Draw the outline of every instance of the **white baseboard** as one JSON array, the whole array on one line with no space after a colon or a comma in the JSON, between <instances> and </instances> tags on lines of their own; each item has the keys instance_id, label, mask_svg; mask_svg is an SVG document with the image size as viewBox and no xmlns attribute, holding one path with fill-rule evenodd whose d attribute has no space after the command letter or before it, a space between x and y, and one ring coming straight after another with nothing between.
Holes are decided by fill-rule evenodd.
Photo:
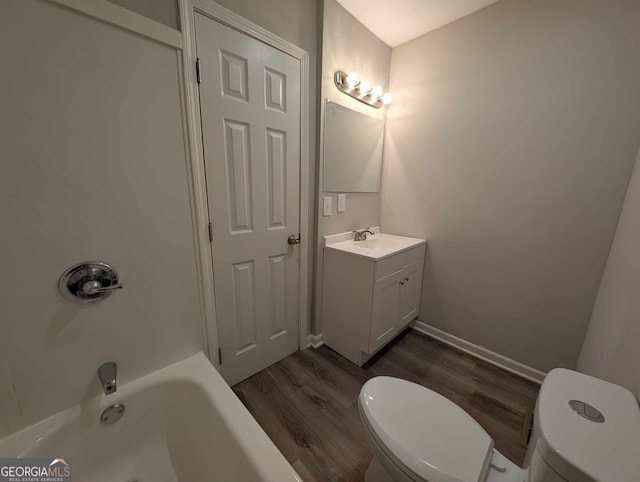
<instances>
[{"instance_id":1,"label":"white baseboard","mask_svg":"<svg viewBox=\"0 0 640 482\"><path fill-rule=\"evenodd\" d=\"M324 343L323 338L323 334L322 333L315 335L310 333L307 337L307 348L312 347L316 349L323 345Z\"/></svg>"},{"instance_id":2,"label":"white baseboard","mask_svg":"<svg viewBox=\"0 0 640 482\"><path fill-rule=\"evenodd\" d=\"M445 332L429 325L418 320L415 320L409 325L414 329L429 336L482 360L504 369L521 377L536 383L541 384L546 374L543 372L485 348Z\"/></svg>"}]
</instances>

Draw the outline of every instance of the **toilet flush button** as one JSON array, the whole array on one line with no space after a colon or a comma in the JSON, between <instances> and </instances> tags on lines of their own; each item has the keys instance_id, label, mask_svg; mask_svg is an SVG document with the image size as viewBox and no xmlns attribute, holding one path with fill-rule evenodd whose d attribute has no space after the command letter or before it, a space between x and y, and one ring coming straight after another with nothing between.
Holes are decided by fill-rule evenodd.
<instances>
[{"instance_id":1,"label":"toilet flush button","mask_svg":"<svg viewBox=\"0 0 640 482\"><path fill-rule=\"evenodd\" d=\"M592 419L596 419L603 418L602 415L598 410L591 406L587 404L585 404L585 413L588 418Z\"/></svg>"},{"instance_id":2,"label":"toilet flush button","mask_svg":"<svg viewBox=\"0 0 640 482\"><path fill-rule=\"evenodd\" d=\"M602 413L594 407L585 402L577 400L570 400L569 404L572 410L584 418L590 421L598 423L603 423L605 419Z\"/></svg>"}]
</instances>

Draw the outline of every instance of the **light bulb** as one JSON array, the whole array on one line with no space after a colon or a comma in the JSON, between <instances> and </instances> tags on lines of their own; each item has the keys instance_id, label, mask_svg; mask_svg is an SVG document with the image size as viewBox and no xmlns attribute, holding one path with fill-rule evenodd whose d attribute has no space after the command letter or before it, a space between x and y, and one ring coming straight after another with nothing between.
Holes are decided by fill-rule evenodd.
<instances>
[{"instance_id":1,"label":"light bulb","mask_svg":"<svg viewBox=\"0 0 640 482\"><path fill-rule=\"evenodd\" d=\"M391 103L392 101L392 97L390 93L385 93L381 98L383 104L387 105Z\"/></svg>"},{"instance_id":2,"label":"light bulb","mask_svg":"<svg viewBox=\"0 0 640 482\"><path fill-rule=\"evenodd\" d=\"M364 81L361 81L358 87L358 90L362 93L360 94L367 95L372 90L371 85L366 80L362 80Z\"/></svg>"},{"instance_id":3,"label":"light bulb","mask_svg":"<svg viewBox=\"0 0 640 482\"><path fill-rule=\"evenodd\" d=\"M371 95L376 100L381 98L383 94L383 88L380 86L378 85L372 88Z\"/></svg>"},{"instance_id":4,"label":"light bulb","mask_svg":"<svg viewBox=\"0 0 640 482\"><path fill-rule=\"evenodd\" d=\"M358 77L356 73L352 72L347 75L345 80L347 85L351 88L355 88L358 83Z\"/></svg>"}]
</instances>

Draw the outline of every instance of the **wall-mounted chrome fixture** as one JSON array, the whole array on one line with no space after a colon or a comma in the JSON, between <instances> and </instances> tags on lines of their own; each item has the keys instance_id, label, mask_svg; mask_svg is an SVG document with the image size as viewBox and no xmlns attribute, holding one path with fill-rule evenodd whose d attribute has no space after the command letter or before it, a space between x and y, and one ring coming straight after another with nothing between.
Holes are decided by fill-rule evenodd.
<instances>
[{"instance_id":1,"label":"wall-mounted chrome fixture","mask_svg":"<svg viewBox=\"0 0 640 482\"><path fill-rule=\"evenodd\" d=\"M58 288L63 297L69 301L76 303L85 304L94 302L105 298L110 295L112 291L124 288L119 282L117 272L109 265L105 263L93 261L76 264L64 272L59 279Z\"/></svg>"},{"instance_id":2,"label":"wall-mounted chrome fixture","mask_svg":"<svg viewBox=\"0 0 640 482\"><path fill-rule=\"evenodd\" d=\"M352 72L348 74L341 71L336 71L334 75L334 82L337 88L342 92L374 108L380 108L391 103L392 99L390 93L384 93L381 86L372 86L368 81L359 79L356 73Z\"/></svg>"}]
</instances>

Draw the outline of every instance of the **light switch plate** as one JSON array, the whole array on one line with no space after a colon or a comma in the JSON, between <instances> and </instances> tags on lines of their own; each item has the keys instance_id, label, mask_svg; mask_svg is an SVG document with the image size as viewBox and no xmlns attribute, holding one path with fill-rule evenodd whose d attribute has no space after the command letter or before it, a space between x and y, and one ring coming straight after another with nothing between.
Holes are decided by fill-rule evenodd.
<instances>
[{"instance_id":1,"label":"light switch plate","mask_svg":"<svg viewBox=\"0 0 640 482\"><path fill-rule=\"evenodd\" d=\"M338 194L337 212L344 212L346 209L346 194Z\"/></svg>"},{"instance_id":2,"label":"light switch plate","mask_svg":"<svg viewBox=\"0 0 640 482\"><path fill-rule=\"evenodd\" d=\"M332 199L329 195L328 197L324 197L323 210L323 215L326 216L331 216L332 212Z\"/></svg>"}]
</instances>

